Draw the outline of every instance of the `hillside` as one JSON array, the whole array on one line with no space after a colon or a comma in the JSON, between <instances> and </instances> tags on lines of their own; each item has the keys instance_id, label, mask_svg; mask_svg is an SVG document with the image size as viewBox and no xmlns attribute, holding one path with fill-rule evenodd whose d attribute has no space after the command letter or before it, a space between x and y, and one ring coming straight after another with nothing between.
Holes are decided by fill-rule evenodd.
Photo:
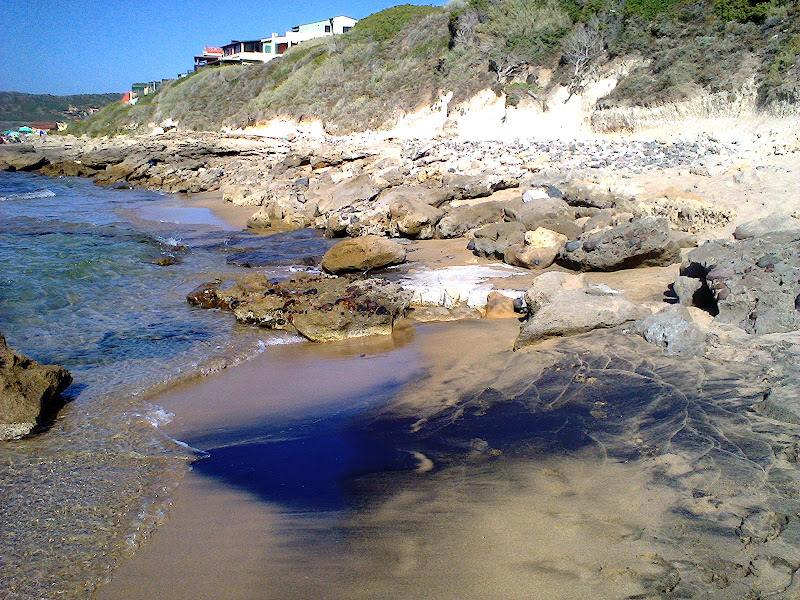
<instances>
[{"instance_id":1,"label":"hillside","mask_svg":"<svg viewBox=\"0 0 800 600\"><path fill-rule=\"evenodd\" d=\"M570 100L604 77L614 82L592 102L592 121L604 129L626 128L630 110L649 110L698 98L710 98L722 109L746 97L757 110L794 113L800 105L800 10L797 0L705 0L460 0L441 7L401 5L369 16L345 35L304 43L273 62L250 67L232 66L205 70L169 85L157 95L145 97L133 108L117 102L74 128L74 132L101 135L129 132L171 118L187 129L204 130L254 125L282 115L300 122L321 121L330 134L390 127L404 116L450 95L447 111L458 112L479 92L490 90L508 106L528 106L546 113L553 105L556 90Z\"/></svg>"},{"instance_id":2,"label":"hillside","mask_svg":"<svg viewBox=\"0 0 800 600\"><path fill-rule=\"evenodd\" d=\"M101 108L119 100L121 95L116 93L108 94L90 94L59 96L44 94L31 94L16 92L0 92L0 123L17 124L28 124L32 122L66 122L87 116L89 108Z\"/></svg>"}]
</instances>

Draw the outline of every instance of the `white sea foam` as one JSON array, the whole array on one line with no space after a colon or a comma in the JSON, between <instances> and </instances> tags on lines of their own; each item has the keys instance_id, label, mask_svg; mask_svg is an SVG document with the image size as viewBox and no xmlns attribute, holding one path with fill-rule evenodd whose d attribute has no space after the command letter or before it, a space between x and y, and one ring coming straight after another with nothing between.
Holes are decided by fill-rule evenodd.
<instances>
[{"instance_id":1,"label":"white sea foam","mask_svg":"<svg viewBox=\"0 0 800 600\"><path fill-rule=\"evenodd\" d=\"M16 194L12 194L4 196L0 196L0 201L21 200L39 199L44 198L54 197L56 194L52 191L48 189L43 189L38 191Z\"/></svg>"}]
</instances>

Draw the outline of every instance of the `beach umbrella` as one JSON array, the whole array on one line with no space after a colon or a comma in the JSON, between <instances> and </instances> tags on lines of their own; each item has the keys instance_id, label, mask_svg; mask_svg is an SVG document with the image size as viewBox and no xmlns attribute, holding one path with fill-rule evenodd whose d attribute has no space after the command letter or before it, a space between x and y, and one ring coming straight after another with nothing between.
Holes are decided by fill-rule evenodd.
<instances>
[{"instance_id":1,"label":"beach umbrella","mask_svg":"<svg viewBox=\"0 0 800 600\"><path fill-rule=\"evenodd\" d=\"M34 130L30 127L26 126L22 126L18 128L18 131L21 133L32 133L33 131Z\"/></svg>"}]
</instances>

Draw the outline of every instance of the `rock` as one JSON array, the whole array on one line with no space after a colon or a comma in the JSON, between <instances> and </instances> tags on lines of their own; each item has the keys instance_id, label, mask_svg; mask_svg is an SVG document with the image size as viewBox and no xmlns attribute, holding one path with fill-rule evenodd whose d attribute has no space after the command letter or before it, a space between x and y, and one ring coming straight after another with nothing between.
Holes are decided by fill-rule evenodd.
<instances>
[{"instance_id":1,"label":"rock","mask_svg":"<svg viewBox=\"0 0 800 600\"><path fill-rule=\"evenodd\" d=\"M424 186L412 185L402 185L383 190L380 195L378 200L389 205L397 201L407 201L415 203L424 203L431 206L438 207L453 197L445 190L438 188L429 188Z\"/></svg>"},{"instance_id":2,"label":"rock","mask_svg":"<svg viewBox=\"0 0 800 600\"><path fill-rule=\"evenodd\" d=\"M613 208L615 205L615 198L607 189L598 184L581 180L574 180L564 183L559 186L565 200L570 206L579 206L599 208Z\"/></svg>"},{"instance_id":3,"label":"rock","mask_svg":"<svg viewBox=\"0 0 800 600\"><path fill-rule=\"evenodd\" d=\"M530 268L544 269L551 265L564 247L568 239L565 235L540 227L533 231L527 231L524 235L524 243L509 247L504 256L504 260L509 264Z\"/></svg>"},{"instance_id":4,"label":"rock","mask_svg":"<svg viewBox=\"0 0 800 600\"><path fill-rule=\"evenodd\" d=\"M353 276L334 277L299 273L279 283L272 283L262 274L258 274L226 290L205 287L201 294L202 305L215 306L232 311L238 321L267 328L296 332L312 341L318 342L380 334L391 334L395 319L402 317L408 305L409 294L401 289L399 285L380 279L359 279Z\"/></svg>"},{"instance_id":5,"label":"rock","mask_svg":"<svg viewBox=\"0 0 800 600\"><path fill-rule=\"evenodd\" d=\"M755 405L754 409L761 414L769 418L793 424L800 425L800 388L797 384L798 382L794 380L793 385L788 385L776 386L771 389L762 402Z\"/></svg>"},{"instance_id":6,"label":"rock","mask_svg":"<svg viewBox=\"0 0 800 600\"><path fill-rule=\"evenodd\" d=\"M414 239L431 239L434 234L436 225L444 214L442 210L421 200L413 199L397 199L392 202L389 209L390 219L389 229L393 234Z\"/></svg>"},{"instance_id":7,"label":"rock","mask_svg":"<svg viewBox=\"0 0 800 600\"><path fill-rule=\"evenodd\" d=\"M63 404L61 394L72 382L72 378L68 371L60 367L42 364L21 355L8 347L4 337L0 334L0 440L14 439L29 434L38 426L46 425L55 415Z\"/></svg>"},{"instance_id":8,"label":"rock","mask_svg":"<svg viewBox=\"0 0 800 600\"><path fill-rule=\"evenodd\" d=\"M672 285L673 290L677 297L680 305L687 306L696 305L700 303L695 297L698 291L702 286L702 282L700 279L683 276L679 276Z\"/></svg>"},{"instance_id":9,"label":"rock","mask_svg":"<svg viewBox=\"0 0 800 600\"><path fill-rule=\"evenodd\" d=\"M461 206L448 210L437 225L436 230L439 237L444 238L462 237L469 231L490 223L501 221L503 217L503 208L498 202L488 201L473 205Z\"/></svg>"},{"instance_id":10,"label":"rock","mask_svg":"<svg viewBox=\"0 0 800 600\"><path fill-rule=\"evenodd\" d=\"M42 167L48 162L44 154L36 150L32 145L26 144L5 144L0 146L0 170L11 171L32 171Z\"/></svg>"},{"instance_id":11,"label":"rock","mask_svg":"<svg viewBox=\"0 0 800 600\"><path fill-rule=\"evenodd\" d=\"M558 198L549 198L526 201L522 199L503 203L503 209L507 219L520 222L529 230L533 230L547 222L558 221L575 221L575 210L562 199Z\"/></svg>"},{"instance_id":12,"label":"rock","mask_svg":"<svg viewBox=\"0 0 800 600\"><path fill-rule=\"evenodd\" d=\"M580 236L578 240L569 242L560 255L560 260L568 266L581 270L591 270L608 271L641 266L665 266L676 262L680 256L680 250L677 244L671 237L668 222L665 218L645 217L635 221Z\"/></svg>"},{"instance_id":13,"label":"rock","mask_svg":"<svg viewBox=\"0 0 800 600\"><path fill-rule=\"evenodd\" d=\"M514 299L496 291L488 293L486 307L486 318L510 318L519 316L515 310Z\"/></svg>"},{"instance_id":14,"label":"rock","mask_svg":"<svg viewBox=\"0 0 800 600\"><path fill-rule=\"evenodd\" d=\"M499 222L486 225L472 232L472 238L466 247L478 256L502 259L510 246L520 245L524 240L525 229L522 224L515 222Z\"/></svg>"},{"instance_id":15,"label":"rock","mask_svg":"<svg viewBox=\"0 0 800 600\"><path fill-rule=\"evenodd\" d=\"M668 218L672 226L681 231L692 233L700 232L710 228L716 228L726 225L735 218L736 213L734 209L718 206L708 201L704 200L697 194L679 191L672 186L662 192L660 196L654 199L643 202L640 206L640 213L656 216L662 216Z\"/></svg>"},{"instance_id":16,"label":"rock","mask_svg":"<svg viewBox=\"0 0 800 600\"><path fill-rule=\"evenodd\" d=\"M543 274L534 280L532 288L527 291L525 297L531 314L527 320L523 323L515 344L515 350L551 337L575 335L600 328L614 327L623 323L643 318L649 314L649 309L626 300L622 295L606 286L586 286L574 289L583 280L561 273L554 272ZM540 278L547 276L542 282L537 282Z\"/></svg>"},{"instance_id":17,"label":"rock","mask_svg":"<svg viewBox=\"0 0 800 600\"><path fill-rule=\"evenodd\" d=\"M368 175L364 174L349 179L345 179L326 188L321 181L309 192L314 194L318 200L318 209L321 214L336 211L360 202L374 200L382 190Z\"/></svg>"},{"instance_id":18,"label":"rock","mask_svg":"<svg viewBox=\"0 0 800 600\"><path fill-rule=\"evenodd\" d=\"M749 239L757 237L761 237L768 234L784 233L792 237L800 232L800 219L787 215L778 213L774 213L766 217L740 224L734 231L734 238L741 240Z\"/></svg>"},{"instance_id":19,"label":"rock","mask_svg":"<svg viewBox=\"0 0 800 600\"><path fill-rule=\"evenodd\" d=\"M695 161L690 167L690 171L692 174L709 177L713 177L724 173L730 169L731 165L731 161L721 156L706 156Z\"/></svg>"},{"instance_id":20,"label":"rock","mask_svg":"<svg viewBox=\"0 0 800 600\"><path fill-rule=\"evenodd\" d=\"M677 305L670 305L655 314L646 317L634 323L633 330L649 342L663 348L667 355L676 356L701 356L706 352L705 336L695 323L685 306Z\"/></svg>"},{"instance_id":21,"label":"rock","mask_svg":"<svg viewBox=\"0 0 800 600\"><path fill-rule=\"evenodd\" d=\"M681 269L681 275L699 279L704 287L697 293L705 292L712 303L711 309L719 312L715 318L722 322L736 325L750 333L762 334L786 332L800 329L800 232L792 235L788 232L772 234L740 241L719 241L709 242L690 251Z\"/></svg>"},{"instance_id":22,"label":"rock","mask_svg":"<svg viewBox=\"0 0 800 600\"><path fill-rule=\"evenodd\" d=\"M538 184L525 191L522 198L523 202L534 202L542 200L554 198L559 199L563 199L563 192L554 186L545 184Z\"/></svg>"},{"instance_id":23,"label":"rock","mask_svg":"<svg viewBox=\"0 0 800 600\"><path fill-rule=\"evenodd\" d=\"M533 281L531 287L524 293L524 301L528 312L534 313L546 304L552 301L555 296L563 291L579 290L586 287L585 279L582 274L573 274L556 271L551 271L537 276Z\"/></svg>"},{"instance_id":24,"label":"rock","mask_svg":"<svg viewBox=\"0 0 800 600\"><path fill-rule=\"evenodd\" d=\"M324 256L321 263L322 269L335 274L351 271L366 271L405 262L406 254L405 248L396 242L385 238L373 235L367 235L357 238L343 240L331 248Z\"/></svg>"},{"instance_id":25,"label":"rock","mask_svg":"<svg viewBox=\"0 0 800 600\"><path fill-rule=\"evenodd\" d=\"M449 190L452 197L458 199L469 199L473 198L486 197L499 190L518 186L518 181L510 181L495 173L487 173L479 175L468 175L457 173L446 173L443 178L443 184L445 188Z\"/></svg>"}]
</instances>

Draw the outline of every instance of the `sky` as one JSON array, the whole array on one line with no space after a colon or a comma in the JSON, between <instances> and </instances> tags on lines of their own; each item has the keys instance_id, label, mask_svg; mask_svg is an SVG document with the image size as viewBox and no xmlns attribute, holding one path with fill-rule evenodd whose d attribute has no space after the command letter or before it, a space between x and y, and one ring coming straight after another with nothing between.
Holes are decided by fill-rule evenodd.
<instances>
[{"instance_id":1,"label":"sky","mask_svg":"<svg viewBox=\"0 0 800 600\"><path fill-rule=\"evenodd\" d=\"M315 0L280 1L276 0L0 0L0 22L4 31L0 37L0 90L60 95L123 92L134 82L171 78L193 69L193 56L202 53L204 46L220 46L234 39L259 39L275 33L282 34L295 25L344 15L359 19L396 4L443 4L443 0Z\"/></svg>"}]
</instances>

